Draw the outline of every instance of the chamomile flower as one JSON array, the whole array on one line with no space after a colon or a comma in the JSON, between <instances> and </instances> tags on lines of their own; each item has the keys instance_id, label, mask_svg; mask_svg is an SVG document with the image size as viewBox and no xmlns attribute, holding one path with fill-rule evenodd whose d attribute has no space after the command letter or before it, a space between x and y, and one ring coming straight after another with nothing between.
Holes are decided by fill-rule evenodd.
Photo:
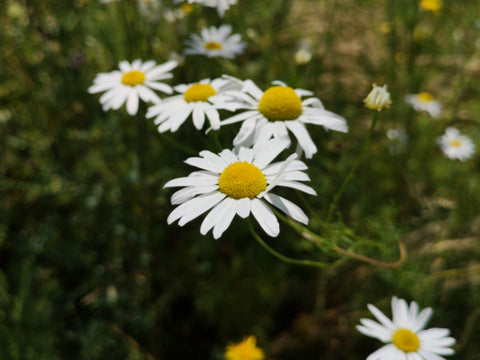
<instances>
[{"instance_id":1,"label":"chamomile flower","mask_svg":"<svg viewBox=\"0 0 480 360\"><path fill-rule=\"evenodd\" d=\"M168 85L159 81L173 77L172 74L168 72L177 66L177 62L172 60L157 66L153 60L143 62L137 59L131 63L122 60L119 64L120 70L116 70L109 73L99 73L94 80L94 84L88 89L88 93L94 93L105 92L100 98L100 102L104 111L111 109L118 110L126 101L126 107L127 111L130 115L134 115L138 112L139 98L144 101L156 103L160 102L160 98L153 90L157 90L169 94L173 92L172 88Z\"/></svg>"},{"instance_id":2,"label":"chamomile flower","mask_svg":"<svg viewBox=\"0 0 480 360\"><path fill-rule=\"evenodd\" d=\"M242 91L231 91L229 101L244 111L221 122L221 126L238 122L243 122L239 131L233 142L235 146L248 146L266 141L272 137L279 139L290 145L289 131L295 136L306 157L310 158L317 152L317 148L306 128L305 124L321 125L326 129L347 132L348 128L346 121L343 117L326 110L319 99L312 97L302 100L301 97L314 95L310 91L288 87L285 83L278 81L273 82L273 86L265 91L260 90L251 80L242 81L243 85Z\"/></svg>"},{"instance_id":3,"label":"chamomile flower","mask_svg":"<svg viewBox=\"0 0 480 360\"><path fill-rule=\"evenodd\" d=\"M182 226L209 210L201 225L200 231L203 236L212 229L214 238L218 239L229 226L236 214L245 219L251 214L269 236L276 237L279 233L279 222L267 203L273 205L295 220L304 224L308 224L308 217L297 205L282 197L272 193L273 189L278 186L293 188L313 195L317 194L312 188L302 183L311 179L302 171L308 168L303 162L296 160L296 154L292 154L287 160L272 163L273 159L286 147L283 141L272 139L259 146L252 148L241 147L233 151L227 149L218 154L207 151L200 152L200 156L187 159L186 163L202 170L193 172L189 176L174 179L166 183L164 187L184 187L172 195L171 201L172 205L178 205L167 218L168 225L179 219L178 225Z\"/></svg>"},{"instance_id":4,"label":"chamomile flower","mask_svg":"<svg viewBox=\"0 0 480 360\"><path fill-rule=\"evenodd\" d=\"M475 146L471 139L465 135L462 135L459 130L453 127L448 127L443 135L437 139L438 144L443 152L448 158L453 159L457 159L461 161L464 161L468 159L474 154L475 150Z\"/></svg>"},{"instance_id":5,"label":"chamomile flower","mask_svg":"<svg viewBox=\"0 0 480 360\"><path fill-rule=\"evenodd\" d=\"M175 0L176 3L185 2L183 1L188 1L188 3L199 3L204 5L205 6L209 7L216 8L218 13L220 17L224 17L225 11L229 9L230 5L232 5L236 4L238 0Z\"/></svg>"},{"instance_id":6,"label":"chamomile flower","mask_svg":"<svg viewBox=\"0 0 480 360\"><path fill-rule=\"evenodd\" d=\"M208 57L222 57L232 59L237 55L242 53L246 45L245 42L241 41L241 34L235 34L231 35L232 29L231 25L222 25L217 28L213 26L207 28L207 27L202 28L200 36L196 34L191 34L190 39L186 40L185 44L189 47L184 50L185 55L204 55Z\"/></svg>"},{"instance_id":7,"label":"chamomile flower","mask_svg":"<svg viewBox=\"0 0 480 360\"><path fill-rule=\"evenodd\" d=\"M194 125L198 130L202 130L206 117L208 119L212 128L216 130L220 128L220 119L215 102L222 97L222 91L230 89L235 89L238 85L226 79L220 78L214 80L204 79L197 83L187 85L183 84L175 86L174 90L181 95L176 95L163 99L161 103L150 107L147 111L147 118L155 117L154 121L158 128L159 132L162 133L168 130L174 132L192 115ZM237 108L224 102L221 108L233 111Z\"/></svg>"},{"instance_id":8,"label":"chamomile flower","mask_svg":"<svg viewBox=\"0 0 480 360\"><path fill-rule=\"evenodd\" d=\"M390 94L387 89L387 85L384 85L381 87L373 83L373 87L371 91L363 101L368 108L374 110L380 111L385 108L389 108L392 102L390 96Z\"/></svg>"},{"instance_id":9,"label":"chamomile flower","mask_svg":"<svg viewBox=\"0 0 480 360\"><path fill-rule=\"evenodd\" d=\"M455 351L449 347L456 342L455 339L449 336L450 330L443 328L433 328L424 330L426 324L433 313L432 308L426 308L419 312L419 305L414 301L409 306L405 300L393 296L391 303L393 318L392 320L388 319L380 310L369 303L368 308L379 322L368 319L361 319L357 329L363 334L378 339L387 344L382 347L368 356L366 360L440 360L445 359L439 355L451 355Z\"/></svg>"},{"instance_id":10,"label":"chamomile flower","mask_svg":"<svg viewBox=\"0 0 480 360\"><path fill-rule=\"evenodd\" d=\"M436 118L440 117L442 113L442 109L440 104L434 97L431 93L425 92L421 92L417 94L410 94L405 96L405 101L412 106L415 110L420 112L425 111L431 115L432 117Z\"/></svg>"},{"instance_id":11,"label":"chamomile flower","mask_svg":"<svg viewBox=\"0 0 480 360\"><path fill-rule=\"evenodd\" d=\"M225 352L225 360L264 360L265 358L264 351L263 353L262 349L256 346L256 336L249 336L239 343L235 344L230 344L226 347Z\"/></svg>"}]
</instances>

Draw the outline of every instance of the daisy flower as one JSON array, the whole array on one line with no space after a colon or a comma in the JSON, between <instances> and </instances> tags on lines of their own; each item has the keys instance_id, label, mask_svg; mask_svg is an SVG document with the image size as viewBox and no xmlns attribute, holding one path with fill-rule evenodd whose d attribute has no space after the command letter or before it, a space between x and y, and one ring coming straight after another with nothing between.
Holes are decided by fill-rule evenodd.
<instances>
[{"instance_id":1,"label":"daisy flower","mask_svg":"<svg viewBox=\"0 0 480 360\"><path fill-rule=\"evenodd\" d=\"M190 39L186 40L185 44L189 47L185 49L184 53L188 55L190 54L203 55L210 57L222 57L232 59L237 55L242 53L246 45L241 39L240 33L231 35L232 29L231 25L222 25L218 28L212 26L208 28L206 27L202 28L200 36L196 34L191 34Z\"/></svg>"},{"instance_id":2,"label":"daisy flower","mask_svg":"<svg viewBox=\"0 0 480 360\"><path fill-rule=\"evenodd\" d=\"M234 146L248 146L265 141L272 137L279 139L290 145L289 131L295 136L306 157L310 158L318 151L304 124L322 125L326 129L347 132L348 128L346 121L343 117L326 110L320 100L312 97L302 100L301 97L314 95L310 91L288 87L285 83L278 81L273 82L273 86L265 91L260 90L251 80L242 81L243 87L242 91L233 91L229 93L230 97L227 101L232 102L245 111L222 121L221 126L238 122L243 122L239 131L234 140Z\"/></svg>"},{"instance_id":3,"label":"daisy flower","mask_svg":"<svg viewBox=\"0 0 480 360\"><path fill-rule=\"evenodd\" d=\"M220 17L224 17L225 11L229 9L230 5L233 5L237 3L237 0L175 0L176 3L185 2L183 1L188 1L188 3L199 3L204 5L205 6L209 7L216 8L218 13Z\"/></svg>"},{"instance_id":4,"label":"daisy flower","mask_svg":"<svg viewBox=\"0 0 480 360\"><path fill-rule=\"evenodd\" d=\"M387 344L368 356L366 360L441 360L445 358L438 355L449 355L455 352L449 347L456 342L455 339L449 336L450 330L442 328L433 328L424 330L426 324L433 313L432 308L426 308L419 312L419 305L414 301L409 306L405 300L393 296L391 303L393 318L392 320L388 319L382 312L370 303L367 307L379 322L368 319L360 319L361 325L357 325L357 330L366 335L378 339Z\"/></svg>"},{"instance_id":5,"label":"daisy flower","mask_svg":"<svg viewBox=\"0 0 480 360\"><path fill-rule=\"evenodd\" d=\"M174 90L181 95L175 95L171 97L163 99L161 103L148 108L146 118L156 117L154 121L160 133L167 131L175 132L187 119L191 114L194 125L200 131L202 128L207 117L212 128L216 130L220 128L220 118L215 104L222 96L222 91L229 89L235 89L238 85L224 78L219 78L214 80L204 79L197 83L187 85L183 84L175 86ZM237 108L224 102L221 108L233 111Z\"/></svg>"},{"instance_id":6,"label":"daisy flower","mask_svg":"<svg viewBox=\"0 0 480 360\"><path fill-rule=\"evenodd\" d=\"M264 360L265 358L264 351L256 346L256 336L248 336L241 342L237 344L230 344L226 347L225 354L225 360Z\"/></svg>"},{"instance_id":7,"label":"daisy flower","mask_svg":"<svg viewBox=\"0 0 480 360\"><path fill-rule=\"evenodd\" d=\"M172 88L168 85L159 81L173 77L172 74L168 72L177 66L177 62L172 60L157 66L155 62L151 60L144 62L138 59L130 63L126 61L120 61L119 66L120 70L116 70L109 73L99 73L94 80L94 84L88 89L88 93L94 93L105 92L100 98L100 102L104 111L111 109L118 110L126 101L126 106L127 112L131 115L135 115L138 110L139 98L144 101L156 103L160 102L160 98L152 90L158 90L168 94L173 92Z\"/></svg>"},{"instance_id":8,"label":"daisy flower","mask_svg":"<svg viewBox=\"0 0 480 360\"><path fill-rule=\"evenodd\" d=\"M442 110L440 103L436 101L433 95L427 92L421 92L417 94L410 94L405 96L405 101L412 106L417 111L425 111L431 115L432 117L437 118L441 116Z\"/></svg>"},{"instance_id":9,"label":"daisy flower","mask_svg":"<svg viewBox=\"0 0 480 360\"><path fill-rule=\"evenodd\" d=\"M470 138L460 133L459 130L453 127L448 127L443 135L437 139L438 144L443 152L448 158L453 159L457 159L461 161L465 161L471 157L475 151L475 146Z\"/></svg>"},{"instance_id":10,"label":"daisy flower","mask_svg":"<svg viewBox=\"0 0 480 360\"><path fill-rule=\"evenodd\" d=\"M303 162L296 160L297 154L292 154L287 160L271 163L274 158L285 148L285 143L279 140L273 139L257 147L251 148L240 147L234 151L226 149L217 155L209 151L200 152L200 157L187 158L186 163L201 169L192 173L187 177L177 178L166 183L164 187L185 187L173 194L171 200L172 205L178 205L167 218L168 225L179 219L178 225L182 226L204 213L210 211L201 224L200 231L203 236L213 227L213 237L217 240L229 226L236 214L245 219L251 214L269 236L276 237L279 233L279 224L277 218L266 203L273 205L295 220L304 224L308 224L308 218L300 208L290 201L271 192L276 186L294 188L309 194L316 195L315 191L310 187L300 182L311 180L302 170L308 169Z\"/></svg>"},{"instance_id":11,"label":"daisy flower","mask_svg":"<svg viewBox=\"0 0 480 360\"><path fill-rule=\"evenodd\" d=\"M371 91L363 101L368 108L374 110L380 111L385 108L389 108L392 102L390 96L390 94L387 89L387 85L383 85L382 87L372 84L373 88Z\"/></svg>"}]
</instances>

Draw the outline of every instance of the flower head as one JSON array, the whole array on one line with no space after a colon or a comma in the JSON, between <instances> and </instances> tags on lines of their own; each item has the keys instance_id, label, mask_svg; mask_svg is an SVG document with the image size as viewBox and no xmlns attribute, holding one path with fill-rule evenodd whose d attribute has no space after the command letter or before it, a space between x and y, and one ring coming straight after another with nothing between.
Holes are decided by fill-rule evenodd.
<instances>
[{"instance_id":1,"label":"flower head","mask_svg":"<svg viewBox=\"0 0 480 360\"><path fill-rule=\"evenodd\" d=\"M225 352L225 356L226 360L264 360L265 356L262 350L256 346L256 340L255 336L247 336L242 342L235 344L230 344L226 347Z\"/></svg>"},{"instance_id":2,"label":"flower head","mask_svg":"<svg viewBox=\"0 0 480 360\"><path fill-rule=\"evenodd\" d=\"M215 80L205 79L193 84L183 84L175 86L174 90L181 95L175 95L165 99L160 103L149 108L147 112L147 118L155 117L155 124L159 126L158 130L162 133L168 130L174 132L192 115L194 126L200 131L202 128L207 117L212 128L216 130L220 128L220 118L217 110L221 108L234 111L236 108L225 103L221 106L216 106L222 97L224 92L229 89L232 90L237 88L237 84L225 79L220 78Z\"/></svg>"},{"instance_id":3,"label":"flower head","mask_svg":"<svg viewBox=\"0 0 480 360\"><path fill-rule=\"evenodd\" d=\"M421 0L419 4L421 8L425 10L435 12L433 13L438 13L442 7L442 1L440 0Z\"/></svg>"},{"instance_id":4,"label":"flower head","mask_svg":"<svg viewBox=\"0 0 480 360\"><path fill-rule=\"evenodd\" d=\"M412 106L417 111L425 111L431 115L432 117L437 118L441 116L442 110L440 103L436 101L433 95L427 92L421 92L417 94L410 94L405 96L405 101Z\"/></svg>"},{"instance_id":5,"label":"flower head","mask_svg":"<svg viewBox=\"0 0 480 360\"><path fill-rule=\"evenodd\" d=\"M318 151L306 128L305 124L321 125L326 129L348 132L348 128L345 118L324 109L323 105L319 99L312 97L302 100L302 96L311 96L312 92L301 89L294 89L279 81L273 82L273 86L265 91L260 90L250 79L242 82L242 91L233 91L229 92L230 97L227 101L234 104L244 111L221 122L221 126L237 122L242 122L240 130L234 140L234 146L248 146L266 141L272 137L279 139L290 145L289 131L295 136L306 157L310 158Z\"/></svg>"},{"instance_id":6,"label":"flower head","mask_svg":"<svg viewBox=\"0 0 480 360\"><path fill-rule=\"evenodd\" d=\"M387 85L383 85L382 87L375 85L377 84L372 84L373 88L371 91L363 101L368 108L374 110L380 111L385 108L389 108L392 102L390 97L390 93L387 90Z\"/></svg>"},{"instance_id":7,"label":"flower head","mask_svg":"<svg viewBox=\"0 0 480 360\"><path fill-rule=\"evenodd\" d=\"M453 159L457 159L461 161L464 161L470 158L474 154L475 150L475 146L471 139L465 135L462 135L459 130L453 127L448 127L443 135L437 139L438 144L443 152L448 158Z\"/></svg>"},{"instance_id":8,"label":"flower head","mask_svg":"<svg viewBox=\"0 0 480 360\"><path fill-rule=\"evenodd\" d=\"M382 312L370 303L367 307L379 322L368 319L361 319L357 329L363 334L378 339L387 344L382 347L367 357L367 360L389 360L393 359L412 360L440 360L444 358L438 355L449 355L455 352L449 347L456 342L454 338L449 337L449 330L442 328L433 328L424 330L426 324L433 313L432 308L426 308L419 312L419 307L417 303L413 301L409 306L405 300L393 296L391 303L393 318L392 320L388 319Z\"/></svg>"},{"instance_id":9,"label":"flower head","mask_svg":"<svg viewBox=\"0 0 480 360\"><path fill-rule=\"evenodd\" d=\"M279 224L277 219L266 203L273 205L297 221L307 224L309 219L300 208L288 200L270 192L277 186L290 187L314 195L314 189L300 182L310 180L303 170L308 169L303 162L296 160L296 154L291 155L287 160L272 163L273 159L285 148L284 142L273 139L253 149L241 147L233 151L224 149L219 155L206 150L199 153L200 157L189 158L185 162L200 169L185 177L174 179L166 183L164 187L184 187L172 195L171 201L173 205L179 205L169 216L166 222L170 224L179 219L179 225L182 226L205 212L210 211L201 224L200 232L204 235L213 227L213 235L217 240L229 226L236 214L246 219L251 213L267 234L274 237L279 234Z\"/></svg>"},{"instance_id":10,"label":"flower head","mask_svg":"<svg viewBox=\"0 0 480 360\"><path fill-rule=\"evenodd\" d=\"M142 62L141 60L136 60L131 63L124 61L119 63L120 70L116 70L109 73L99 73L94 80L94 84L88 89L88 93L93 93L106 92L99 98L104 111L111 109L119 109L126 102L127 112L131 115L135 115L138 110L139 98L146 102L159 103L160 99L152 89L161 91L170 94L174 90L168 85L158 80L171 78L172 74L168 72L177 66L177 61L169 61L163 64L157 66L155 61Z\"/></svg>"},{"instance_id":11,"label":"flower head","mask_svg":"<svg viewBox=\"0 0 480 360\"><path fill-rule=\"evenodd\" d=\"M184 50L185 54L191 54L204 55L208 57L222 57L232 59L237 55L242 53L246 45L245 42L241 41L241 36L238 34L231 35L232 29L231 25L222 25L218 28L212 26L208 28L204 27L201 31L201 36L195 34L191 34L191 38L185 42L188 47Z\"/></svg>"},{"instance_id":12,"label":"flower head","mask_svg":"<svg viewBox=\"0 0 480 360\"><path fill-rule=\"evenodd\" d=\"M199 3L204 5L205 6L209 7L216 8L218 13L220 17L224 17L225 11L229 9L230 5L232 5L236 4L238 0L175 0L176 3L185 2L183 1L188 1L188 3Z\"/></svg>"}]
</instances>

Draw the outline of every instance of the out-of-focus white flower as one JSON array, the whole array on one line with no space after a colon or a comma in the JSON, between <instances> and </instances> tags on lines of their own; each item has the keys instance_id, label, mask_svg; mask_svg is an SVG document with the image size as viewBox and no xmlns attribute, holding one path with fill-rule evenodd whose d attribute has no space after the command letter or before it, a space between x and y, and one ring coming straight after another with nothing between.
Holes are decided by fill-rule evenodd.
<instances>
[{"instance_id":1,"label":"out-of-focus white flower","mask_svg":"<svg viewBox=\"0 0 480 360\"><path fill-rule=\"evenodd\" d=\"M191 54L204 55L208 57L222 57L232 59L237 55L242 53L246 45L241 39L241 34L235 34L231 35L232 29L231 25L222 25L218 28L213 26L208 28L204 27L201 31L201 36L195 34L191 34L191 38L185 42L188 47L184 50L185 54Z\"/></svg>"},{"instance_id":2,"label":"out-of-focus white flower","mask_svg":"<svg viewBox=\"0 0 480 360\"><path fill-rule=\"evenodd\" d=\"M432 328L424 330L427 322L433 313L432 308L426 308L419 312L419 305L414 301L409 306L405 300L393 296L391 303L393 317L392 321L388 318L377 308L369 303L368 308L379 322L364 318L360 320L361 325L357 325L357 330L363 334L377 339L387 344L382 347L368 356L366 360L445 360L441 355L451 355L455 351L449 347L456 343L455 339L449 336L450 330L443 328Z\"/></svg>"},{"instance_id":3,"label":"out-of-focus white flower","mask_svg":"<svg viewBox=\"0 0 480 360\"><path fill-rule=\"evenodd\" d=\"M471 139L465 135L462 135L459 130L453 127L448 127L445 131L444 135L438 138L437 141L442 151L448 158L453 159L457 159L461 161L464 161L472 157L475 151L475 146Z\"/></svg>"},{"instance_id":4,"label":"out-of-focus white flower","mask_svg":"<svg viewBox=\"0 0 480 360\"><path fill-rule=\"evenodd\" d=\"M172 195L171 201L173 205L178 205L167 218L168 225L178 220L181 227L209 210L201 225L200 231L203 236L212 229L214 238L218 239L229 226L236 214L245 219L251 214L268 235L274 237L278 236L280 230L278 220L267 203L276 207L295 220L308 225L308 217L296 204L271 192L276 187L290 187L313 195L317 193L311 188L301 182L310 180L307 174L302 171L308 168L303 162L296 160L297 154L293 154L284 161L271 163L285 148L285 144L281 140L271 139L260 146L252 148L239 147L235 151L224 150L218 154L207 151L200 152L200 157L189 158L185 162L200 169L185 177L174 179L166 183L164 187L183 187Z\"/></svg>"},{"instance_id":5,"label":"out-of-focus white flower","mask_svg":"<svg viewBox=\"0 0 480 360\"><path fill-rule=\"evenodd\" d=\"M412 106L415 110L420 112L425 111L431 115L432 117L436 118L440 117L442 113L442 109L440 104L434 97L431 93L425 92L421 92L417 94L410 94L405 96L405 101Z\"/></svg>"},{"instance_id":6,"label":"out-of-focus white flower","mask_svg":"<svg viewBox=\"0 0 480 360\"><path fill-rule=\"evenodd\" d=\"M379 111L383 110L385 108L389 108L392 102L390 97L390 93L387 90L387 86L386 84L381 87L376 85L377 84L372 84L373 88L371 91L363 101L368 108Z\"/></svg>"},{"instance_id":7,"label":"out-of-focus white flower","mask_svg":"<svg viewBox=\"0 0 480 360\"><path fill-rule=\"evenodd\" d=\"M307 39L302 39L298 48L294 55L294 59L297 64L300 65L304 65L310 62L312 58L311 46L311 42Z\"/></svg>"},{"instance_id":8,"label":"out-of-focus white flower","mask_svg":"<svg viewBox=\"0 0 480 360\"><path fill-rule=\"evenodd\" d=\"M126 102L127 111L130 115L134 115L138 112L139 99L148 102L159 103L160 99L153 90L157 90L169 94L173 92L172 88L168 85L159 81L170 78L174 76L169 72L177 66L177 62L172 60L157 66L154 60L143 62L137 59L131 63L122 60L119 64L120 70L116 70L109 73L99 73L94 80L94 84L88 89L88 93L95 93L106 92L99 98L104 111L111 109L117 110Z\"/></svg>"},{"instance_id":9,"label":"out-of-focus white flower","mask_svg":"<svg viewBox=\"0 0 480 360\"><path fill-rule=\"evenodd\" d=\"M388 147L391 154L397 154L406 148L407 145L409 140L408 135L404 129L389 129L386 134L388 139L390 140Z\"/></svg>"},{"instance_id":10,"label":"out-of-focus white flower","mask_svg":"<svg viewBox=\"0 0 480 360\"><path fill-rule=\"evenodd\" d=\"M312 96L312 92L302 89L294 89L279 81L274 81L272 86L264 92L250 80L242 81L235 79L242 83L242 90L229 92L230 97L226 101L235 104L242 112L222 121L221 126L238 122L242 122L241 128L234 140L234 146L248 146L264 142L272 137L279 139L290 145L289 131L295 136L306 157L310 158L317 152L317 148L306 128L306 124L322 125L325 129L347 132L348 128L346 121L343 117L326 110L319 99L312 97L302 100L301 97Z\"/></svg>"}]
</instances>

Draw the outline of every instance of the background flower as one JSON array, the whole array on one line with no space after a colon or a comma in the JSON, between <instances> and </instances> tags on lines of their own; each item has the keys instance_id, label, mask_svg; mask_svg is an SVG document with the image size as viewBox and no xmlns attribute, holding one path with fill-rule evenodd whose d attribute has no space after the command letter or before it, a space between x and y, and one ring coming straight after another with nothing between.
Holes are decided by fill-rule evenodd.
<instances>
[{"instance_id":1,"label":"background flower","mask_svg":"<svg viewBox=\"0 0 480 360\"><path fill-rule=\"evenodd\" d=\"M231 25L222 25L218 28L212 26L208 28L204 27L201 31L201 35L191 34L190 39L185 42L188 47L184 50L185 54L192 55L204 55L208 57L223 57L232 59L237 55L242 53L246 45L241 39L241 35L237 34L230 35L232 31Z\"/></svg>"},{"instance_id":2,"label":"background flower","mask_svg":"<svg viewBox=\"0 0 480 360\"><path fill-rule=\"evenodd\" d=\"M135 115L138 110L139 99L148 102L158 103L161 99L151 90L156 90L168 93L172 93L172 88L168 85L159 81L173 77L172 74L168 72L177 66L177 61L169 61L160 65L156 65L155 61L151 61L143 62L137 59L131 63L125 61L119 62L119 70L108 73L104 73L98 74L94 80L94 84L88 89L88 93L93 93L106 92L100 98L100 102L104 111L111 109L119 109L126 101L126 106L127 112L131 115Z\"/></svg>"}]
</instances>

